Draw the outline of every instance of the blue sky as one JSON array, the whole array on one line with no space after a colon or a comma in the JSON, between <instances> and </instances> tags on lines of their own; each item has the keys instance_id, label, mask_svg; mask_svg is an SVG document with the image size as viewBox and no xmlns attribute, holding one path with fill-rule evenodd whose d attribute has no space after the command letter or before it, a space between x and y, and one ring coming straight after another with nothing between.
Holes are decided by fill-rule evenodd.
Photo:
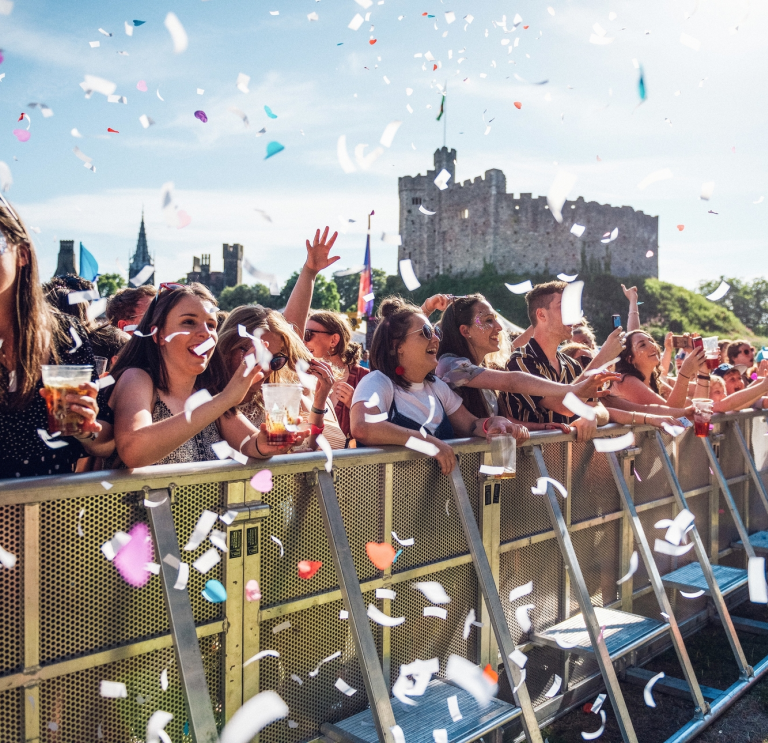
<instances>
[{"instance_id":1,"label":"blue sky","mask_svg":"<svg viewBox=\"0 0 768 743\"><path fill-rule=\"evenodd\" d=\"M354 0L159 0L53 2L48 0L15 0L11 14L0 16L2 142L0 157L13 171L9 195L36 234L43 276L53 273L60 238L81 241L97 256L103 273L125 267L136 242L142 205L159 280L177 279L191 269L192 256L211 252L213 269L221 269L221 243L241 242L250 263L284 280L304 262L304 240L323 224L347 230L339 238L340 267L360 264L364 252L364 216L373 208L373 264L394 273L397 247L378 241L381 232L398 232L397 176L427 171L444 133L435 119L441 96L435 84L448 84L447 143L458 150L457 179L462 181L495 167L505 171L508 191L545 194L560 168L579 176L570 196L633 207L660 216L660 278L691 287L721 273L746 277L764 275L768 240L764 228L768 191L766 64L768 60L768 9L745 0L638 2L447 0L388 0L365 9ZM337 158L337 139L345 134L350 157L359 143L375 149L388 122L403 121L392 145L367 169L345 174ZM86 99L79 84L89 74L112 81L128 104L111 103L99 92ZM174 205L192 218L187 227L170 226L161 208L161 187L174 183ZM163 21L169 11L176 14L188 34L188 49L177 55ZM19 143L13 133L22 110L31 116L30 140ZM635 59L643 66L649 99L639 107ZM639 190L640 180L665 167L674 176ZM710 202L698 198L704 181L716 182ZM286 149L265 161L266 145L278 140ZM92 159L96 172L88 170L73 152L75 146ZM612 43L590 44L597 23ZM354 15L372 15L356 32L347 27ZM47 103L54 115L45 119L29 102ZM437 71L415 55L428 52L442 65ZM235 87L239 73L250 76L247 94ZM683 33L700 43L698 52L679 41ZM123 22L146 21L127 37ZM247 113L250 127L228 110L233 106ZM138 120L144 114L156 123L145 130ZM205 125L193 116L197 109L207 112ZM538 87L515 78L550 81ZM448 24L444 13L455 12L456 21Z\"/></svg>"}]
</instances>

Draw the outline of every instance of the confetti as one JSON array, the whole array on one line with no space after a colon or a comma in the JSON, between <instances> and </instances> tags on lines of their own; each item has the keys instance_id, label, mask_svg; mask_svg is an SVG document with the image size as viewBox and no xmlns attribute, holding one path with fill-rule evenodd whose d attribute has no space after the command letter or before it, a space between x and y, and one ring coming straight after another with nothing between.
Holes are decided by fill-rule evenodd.
<instances>
[{"instance_id":1,"label":"confetti","mask_svg":"<svg viewBox=\"0 0 768 743\"><path fill-rule=\"evenodd\" d=\"M184 548L185 551L192 551L199 547L206 538L215 524L219 517L215 512L206 509L202 513L199 518L187 543Z\"/></svg>"},{"instance_id":2,"label":"confetti","mask_svg":"<svg viewBox=\"0 0 768 743\"><path fill-rule=\"evenodd\" d=\"M532 625L529 617L528 612L536 608L534 604L526 604L516 608L515 613L516 620L524 633L530 632Z\"/></svg>"},{"instance_id":3,"label":"confetti","mask_svg":"<svg viewBox=\"0 0 768 743\"><path fill-rule=\"evenodd\" d=\"M271 690L262 692L248 699L234 714L224 728L221 734L220 743L249 743L255 735L268 725L277 720L287 717L290 709L276 692Z\"/></svg>"},{"instance_id":4,"label":"confetti","mask_svg":"<svg viewBox=\"0 0 768 743\"><path fill-rule=\"evenodd\" d=\"M365 413L365 423L379 423L388 420L389 414L385 412L386 413L372 414Z\"/></svg>"},{"instance_id":5,"label":"confetti","mask_svg":"<svg viewBox=\"0 0 768 743\"><path fill-rule=\"evenodd\" d=\"M371 620L380 625L391 627L397 626L405 622L406 617L391 617L386 615L382 612L373 604L368 605L367 615Z\"/></svg>"},{"instance_id":6,"label":"confetti","mask_svg":"<svg viewBox=\"0 0 768 743\"><path fill-rule=\"evenodd\" d=\"M269 118L273 119L277 119L278 117L277 115L273 113L272 109L269 106L265 105L264 108L266 114Z\"/></svg>"},{"instance_id":7,"label":"confetti","mask_svg":"<svg viewBox=\"0 0 768 743\"><path fill-rule=\"evenodd\" d=\"M262 650L255 655L243 663L244 668L252 663L262 659L266 657L270 657L279 658L280 656L279 652L275 650L270 649L266 650Z\"/></svg>"},{"instance_id":8,"label":"confetti","mask_svg":"<svg viewBox=\"0 0 768 743\"><path fill-rule=\"evenodd\" d=\"M468 639L471 630L471 626L475 623L476 618L476 614L474 609L470 609L467 616L464 621L463 632L462 636L464 640Z\"/></svg>"},{"instance_id":9,"label":"confetti","mask_svg":"<svg viewBox=\"0 0 768 743\"><path fill-rule=\"evenodd\" d=\"M473 696L481 708L487 707L498 690L497 684L492 683L479 667L470 661L452 653L448 660L445 671L447 679L466 691Z\"/></svg>"},{"instance_id":10,"label":"confetti","mask_svg":"<svg viewBox=\"0 0 768 743\"><path fill-rule=\"evenodd\" d=\"M188 48L188 37L179 19L173 12L169 12L164 20L164 24L171 37L175 53L182 53ZM133 25L137 25L135 21Z\"/></svg>"},{"instance_id":11,"label":"confetti","mask_svg":"<svg viewBox=\"0 0 768 743\"><path fill-rule=\"evenodd\" d=\"M360 14L356 14L348 25L348 28L356 32L361 26L364 20Z\"/></svg>"},{"instance_id":12,"label":"confetti","mask_svg":"<svg viewBox=\"0 0 768 743\"><path fill-rule=\"evenodd\" d=\"M125 582L134 587L139 588L147 584L151 576L146 567L147 563L151 562L153 558L153 547L148 525L143 523L136 523L128 534L129 540L116 553L113 562L116 569Z\"/></svg>"},{"instance_id":13,"label":"confetti","mask_svg":"<svg viewBox=\"0 0 768 743\"><path fill-rule=\"evenodd\" d=\"M191 423L191 415L194 410L213 399L209 392L205 389L201 389L194 393L185 401L184 410L185 416L188 423Z\"/></svg>"},{"instance_id":14,"label":"confetti","mask_svg":"<svg viewBox=\"0 0 768 743\"><path fill-rule=\"evenodd\" d=\"M323 564L321 561L302 560L297 565L298 577L304 580L309 580L319 571Z\"/></svg>"},{"instance_id":15,"label":"confetti","mask_svg":"<svg viewBox=\"0 0 768 743\"><path fill-rule=\"evenodd\" d=\"M380 402L379 394L375 392L369 400L364 402L364 406L369 409L378 406Z\"/></svg>"},{"instance_id":16,"label":"confetti","mask_svg":"<svg viewBox=\"0 0 768 743\"><path fill-rule=\"evenodd\" d=\"M328 473L332 472L333 451L330 444L322 433L316 437L316 443L326 456L326 462L324 466Z\"/></svg>"},{"instance_id":17,"label":"confetti","mask_svg":"<svg viewBox=\"0 0 768 743\"><path fill-rule=\"evenodd\" d=\"M160 683L162 691L167 691L169 686L168 677L168 670L166 667L162 672L160 676Z\"/></svg>"},{"instance_id":18,"label":"confetti","mask_svg":"<svg viewBox=\"0 0 768 743\"><path fill-rule=\"evenodd\" d=\"M412 546L416 543L414 538L400 539L396 533L393 530L391 533L393 538L403 547L408 546Z\"/></svg>"},{"instance_id":19,"label":"confetti","mask_svg":"<svg viewBox=\"0 0 768 743\"><path fill-rule=\"evenodd\" d=\"M190 570L189 569L189 564L184 562L179 562L177 579L174 585L174 590L184 590L186 587L188 582Z\"/></svg>"},{"instance_id":20,"label":"confetti","mask_svg":"<svg viewBox=\"0 0 768 743\"><path fill-rule=\"evenodd\" d=\"M557 274L557 278L562 281L569 283L575 280L578 276L578 274L573 275L569 275L564 273Z\"/></svg>"},{"instance_id":21,"label":"confetti","mask_svg":"<svg viewBox=\"0 0 768 743\"><path fill-rule=\"evenodd\" d=\"M396 551L392 545L388 543L382 543L368 542L365 547L368 558L378 570L385 570L390 567L394 559Z\"/></svg>"},{"instance_id":22,"label":"confetti","mask_svg":"<svg viewBox=\"0 0 768 743\"><path fill-rule=\"evenodd\" d=\"M449 697L448 696L447 701L449 712L454 723L463 719L463 715L461 713L459 708L457 695L453 695Z\"/></svg>"},{"instance_id":23,"label":"confetti","mask_svg":"<svg viewBox=\"0 0 768 743\"><path fill-rule=\"evenodd\" d=\"M141 269L139 273L128 281L135 286L139 286L143 284L154 272L154 266L150 265L146 265Z\"/></svg>"},{"instance_id":24,"label":"confetti","mask_svg":"<svg viewBox=\"0 0 768 743\"><path fill-rule=\"evenodd\" d=\"M198 110L194 112L194 117L201 121L203 123L207 123L208 119L208 118L205 112L201 110Z\"/></svg>"},{"instance_id":25,"label":"confetti","mask_svg":"<svg viewBox=\"0 0 768 743\"><path fill-rule=\"evenodd\" d=\"M444 620L447 619L447 610L444 608L432 606L427 606L423 608L423 617L432 617L439 618Z\"/></svg>"},{"instance_id":26,"label":"confetti","mask_svg":"<svg viewBox=\"0 0 768 743\"><path fill-rule=\"evenodd\" d=\"M605 233L600 243L607 244L616 240L618 236L619 232L618 227L609 233Z\"/></svg>"},{"instance_id":27,"label":"confetti","mask_svg":"<svg viewBox=\"0 0 768 743\"><path fill-rule=\"evenodd\" d=\"M671 544L664 540L656 539L654 546L654 551L675 557L682 556L692 549L694 545L693 542L682 546L676 546Z\"/></svg>"},{"instance_id":28,"label":"confetti","mask_svg":"<svg viewBox=\"0 0 768 743\"><path fill-rule=\"evenodd\" d=\"M547 196L547 203L552 214L558 223L562 223L563 219L562 214L562 209L568 194L576 183L577 178L575 174L560 170L557 174L549 189Z\"/></svg>"},{"instance_id":29,"label":"confetti","mask_svg":"<svg viewBox=\"0 0 768 743\"><path fill-rule=\"evenodd\" d=\"M264 159L268 159L273 156L277 154L285 149L283 145L276 141L268 143L266 151L267 153Z\"/></svg>"},{"instance_id":30,"label":"confetti","mask_svg":"<svg viewBox=\"0 0 768 743\"><path fill-rule=\"evenodd\" d=\"M639 566L639 557L637 551L633 551L633 552L630 558L630 562L628 572L621 578L617 582L617 584L621 584L627 581L634 575L637 570Z\"/></svg>"},{"instance_id":31,"label":"confetti","mask_svg":"<svg viewBox=\"0 0 768 743\"><path fill-rule=\"evenodd\" d=\"M196 560L192 565L196 570L202 574L206 574L217 564L221 561L220 553L216 548L211 547Z\"/></svg>"},{"instance_id":32,"label":"confetti","mask_svg":"<svg viewBox=\"0 0 768 743\"><path fill-rule=\"evenodd\" d=\"M37 433L43 441L49 448L54 449L62 448L69 445L67 441L55 438L60 435L59 431L51 436L45 429L37 429Z\"/></svg>"},{"instance_id":33,"label":"confetti","mask_svg":"<svg viewBox=\"0 0 768 743\"><path fill-rule=\"evenodd\" d=\"M125 684L121 682L117 682L102 680L100 683L100 695L105 698L127 698L127 690Z\"/></svg>"},{"instance_id":34,"label":"confetti","mask_svg":"<svg viewBox=\"0 0 768 743\"><path fill-rule=\"evenodd\" d=\"M160 743L161 739L164 743L168 743L170 739L164 729L169 722L173 720L173 714L160 710L155 710L147 722L146 731L146 743Z\"/></svg>"},{"instance_id":35,"label":"confetti","mask_svg":"<svg viewBox=\"0 0 768 743\"><path fill-rule=\"evenodd\" d=\"M584 281L573 281L563 290L561 302L561 314L563 324L569 326L578 323L583 315L582 308L582 294L584 286Z\"/></svg>"},{"instance_id":36,"label":"confetti","mask_svg":"<svg viewBox=\"0 0 768 743\"><path fill-rule=\"evenodd\" d=\"M431 604L439 604L450 603L450 598L441 584L435 581L430 581L426 582L419 582L411 584L411 587L421 592Z\"/></svg>"},{"instance_id":37,"label":"confetti","mask_svg":"<svg viewBox=\"0 0 768 743\"><path fill-rule=\"evenodd\" d=\"M285 550L284 552L284 547L280 539L273 535L270 535L270 539L278 545L280 549L280 557L282 558L284 556Z\"/></svg>"},{"instance_id":38,"label":"confetti","mask_svg":"<svg viewBox=\"0 0 768 743\"><path fill-rule=\"evenodd\" d=\"M509 284L505 283L506 288L511 292L515 294L523 294L528 292L534 289L530 280L527 280L523 282L518 284Z\"/></svg>"},{"instance_id":39,"label":"confetti","mask_svg":"<svg viewBox=\"0 0 768 743\"><path fill-rule=\"evenodd\" d=\"M259 492L263 493L267 493L271 491L273 487L272 473L271 470L265 469L257 472L251 479L250 483L253 488Z\"/></svg>"},{"instance_id":40,"label":"confetti","mask_svg":"<svg viewBox=\"0 0 768 743\"><path fill-rule=\"evenodd\" d=\"M375 595L377 599L395 600L396 596L396 592L394 590L383 588L376 588Z\"/></svg>"},{"instance_id":41,"label":"confetti","mask_svg":"<svg viewBox=\"0 0 768 743\"><path fill-rule=\"evenodd\" d=\"M526 665L527 661L527 656L523 652L516 648L513 652L509 654L509 659L513 661L518 667L522 669Z\"/></svg>"},{"instance_id":42,"label":"confetti","mask_svg":"<svg viewBox=\"0 0 768 743\"><path fill-rule=\"evenodd\" d=\"M422 214L429 216L436 214L436 212L427 210L423 205L420 205L419 210Z\"/></svg>"},{"instance_id":43,"label":"confetti","mask_svg":"<svg viewBox=\"0 0 768 743\"><path fill-rule=\"evenodd\" d=\"M626 434L613 438L602 438L593 440L595 451L605 453L619 451L634 446L635 442L634 434L631 431Z\"/></svg>"},{"instance_id":44,"label":"confetti","mask_svg":"<svg viewBox=\"0 0 768 743\"><path fill-rule=\"evenodd\" d=\"M680 595L687 599L694 599L699 597L705 594L705 590L702 589L698 591L689 593L687 592L680 591Z\"/></svg>"},{"instance_id":45,"label":"confetti","mask_svg":"<svg viewBox=\"0 0 768 743\"><path fill-rule=\"evenodd\" d=\"M672 521L669 525L665 538L670 544L679 545L684 535L693 524L695 517L688 509L682 509Z\"/></svg>"},{"instance_id":46,"label":"confetti","mask_svg":"<svg viewBox=\"0 0 768 743\"><path fill-rule=\"evenodd\" d=\"M236 86L239 91L245 94L249 93L248 85L251 77L243 73L239 73L236 82Z\"/></svg>"},{"instance_id":47,"label":"confetti","mask_svg":"<svg viewBox=\"0 0 768 743\"><path fill-rule=\"evenodd\" d=\"M17 557L11 553L1 547L0 548L0 564L2 564L4 568L9 569L9 570L14 568L17 561Z\"/></svg>"},{"instance_id":48,"label":"confetti","mask_svg":"<svg viewBox=\"0 0 768 743\"><path fill-rule=\"evenodd\" d=\"M764 604L768 603L768 583L766 582L765 567L765 557L750 557L748 563L748 579L749 597L751 602Z\"/></svg>"},{"instance_id":49,"label":"confetti","mask_svg":"<svg viewBox=\"0 0 768 743\"><path fill-rule=\"evenodd\" d=\"M286 621L282 623L275 626L272 630L273 634L277 634L282 631L290 629L292 625L290 621Z\"/></svg>"},{"instance_id":50,"label":"confetti","mask_svg":"<svg viewBox=\"0 0 768 743\"><path fill-rule=\"evenodd\" d=\"M555 697L558 693L561 687L562 683L562 679L559 675L555 674L553 682L549 690L545 693L545 697L550 699Z\"/></svg>"},{"instance_id":51,"label":"confetti","mask_svg":"<svg viewBox=\"0 0 768 743\"><path fill-rule=\"evenodd\" d=\"M705 298L711 301L717 301L723 298L728 292L730 288L730 285L724 281L721 282L717 289Z\"/></svg>"},{"instance_id":52,"label":"confetti","mask_svg":"<svg viewBox=\"0 0 768 743\"><path fill-rule=\"evenodd\" d=\"M438 189L442 191L448 189L448 183L451 177L450 172L443 168L438 174L434 180L434 182Z\"/></svg>"},{"instance_id":53,"label":"confetti","mask_svg":"<svg viewBox=\"0 0 768 743\"><path fill-rule=\"evenodd\" d=\"M531 581L512 590L509 595L509 601L513 602L519 598L528 595L532 593L533 587L533 582Z\"/></svg>"},{"instance_id":54,"label":"confetti","mask_svg":"<svg viewBox=\"0 0 768 743\"><path fill-rule=\"evenodd\" d=\"M408 259L399 261L399 271L402 279L409 291L414 291L421 286L421 285L415 274L412 263L410 259ZM432 447L435 451L433 455L437 453L437 447Z\"/></svg>"},{"instance_id":55,"label":"confetti","mask_svg":"<svg viewBox=\"0 0 768 743\"><path fill-rule=\"evenodd\" d=\"M711 199L714 189L715 185L715 181L711 181L702 183L700 194L700 199L707 201Z\"/></svg>"},{"instance_id":56,"label":"confetti","mask_svg":"<svg viewBox=\"0 0 768 743\"><path fill-rule=\"evenodd\" d=\"M341 678L337 678L337 679L334 685L338 690L350 698L352 696L358 691L347 684Z\"/></svg>"},{"instance_id":57,"label":"confetti","mask_svg":"<svg viewBox=\"0 0 768 743\"><path fill-rule=\"evenodd\" d=\"M588 420L594 420L597 412L596 408L589 405L578 398L572 392L568 392L561 403L573 413Z\"/></svg>"},{"instance_id":58,"label":"confetti","mask_svg":"<svg viewBox=\"0 0 768 743\"><path fill-rule=\"evenodd\" d=\"M389 123L386 127L380 139L380 144L387 148L391 147L395 136L402 123L403 122L395 120Z\"/></svg>"}]
</instances>

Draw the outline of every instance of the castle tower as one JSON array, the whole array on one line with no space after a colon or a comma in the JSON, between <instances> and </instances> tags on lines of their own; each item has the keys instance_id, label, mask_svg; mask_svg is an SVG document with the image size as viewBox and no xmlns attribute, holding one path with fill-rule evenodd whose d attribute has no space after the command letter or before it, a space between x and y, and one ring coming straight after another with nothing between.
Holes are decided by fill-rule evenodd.
<instances>
[{"instance_id":1,"label":"castle tower","mask_svg":"<svg viewBox=\"0 0 768 743\"><path fill-rule=\"evenodd\" d=\"M239 244L223 244L224 287L233 287L242 284L242 266L244 251L243 246Z\"/></svg>"},{"instance_id":2,"label":"castle tower","mask_svg":"<svg viewBox=\"0 0 768 743\"><path fill-rule=\"evenodd\" d=\"M129 279L132 279L139 274L144 267L148 265L154 266L154 263L149 253L145 229L143 209L136 251L130 260L129 271ZM142 283L146 285L154 285L154 272Z\"/></svg>"},{"instance_id":3,"label":"castle tower","mask_svg":"<svg viewBox=\"0 0 768 743\"><path fill-rule=\"evenodd\" d=\"M60 247L58 255L58 261L56 270L54 276L61 276L69 274L77 275L75 263L74 244L74 240L60 240Z\"/></svg>"},{"instance_id":4,"label":"castle tower","mask_svg":"<svg viewBox=\"0 0 768 743\"><path fill-rule=\"evenodd\" d=\"M439 173L444 169L448 171L451 175L451 179L449 182L449 186L455 184L455 170L456 152L455 148L450 150L444 146L434 152L434 158L435 174Z\"/></svg>"}]
</instances>

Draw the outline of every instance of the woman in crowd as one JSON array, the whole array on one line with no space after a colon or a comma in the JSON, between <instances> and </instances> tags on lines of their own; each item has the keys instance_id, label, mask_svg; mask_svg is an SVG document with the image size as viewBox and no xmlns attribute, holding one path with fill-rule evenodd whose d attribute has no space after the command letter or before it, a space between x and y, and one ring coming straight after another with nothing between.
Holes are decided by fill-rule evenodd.
<instances>
[{"instance_id":1,"label":"woman in crowd","mask_svg":"<svg viewBox=\"0 0 768 743\"><path fill-rule=\"evenodd\" d=\"M0 479L66 473L71 472L74 464L85 452L98 456L109 454L114 447L110 426L98 423L97 386L91 382L80 385L81 394L67 396L70 409L83 417L82 436L62 438L49 447L37 430L48 432L48 418L42 378L42 366L48 364L79 365L93 364L93 354L82 326L74 318L60 313L47 303L40 284L35 250L27 229L14 209L0 193Z\"/></svg>"},{"instance_id":2,"label":"woman in crowd","mask_svg":"<svg viewBox=\"0 0 768 743\"><path fill-rule=\"evenodd\" d=\"M529 437L527 429L498 416L474 415L463 405L461 397L434 375L441 330L432 326L421 309L397 297L390 297L382 301L378 314L380 319L371 344L371 372L357 386L352 400L351 417L352 434L360 443L367 446L388 444L403 445L412 437L429 442L437 448L436 458L444 475L451 472L455 465L455 454L445 440L458 436L483 436L490 433L509 433L521 442ZM369 417L386 412L387 420L372 423ZM428 435L424 439L418 430L423 426Z\"/></svg>"},{"instance_id":3,"label":"woman in crowd","mask_svg":"<svg viewBox=\"0 0 768 743\"><path fill-rule=\"evenodd\" d=\"M346 437L340 428L333 406L326 403L334 383L332 371L329 365L313 358L291 326L279 312L259 306L241 306L232 311L220 331L217 352L221 354L230 374L235 374L245 356L254 351L254 341L248 336L256 336L266 347L271 357L268 370L264 377L255 380L237 408L256 428L266 421L262 390L262 383L299 384L300 380L297 370L302 363L307 372L315 377L316 383L312 399L304 397L302 401L303 418L309 423L312 433L303 446L292 448L293 452L316 449L316 435L322 432L332 448L345 448ZM244 329L248 335L241 335L240 328ZM288 447L282 453L292 449Z\"/></svg>"},{"instance_id":4,"label":"woman in crowd","mask_svg":"<svg viewBox=\"0 0 768 743\"><path fill-rule=\"evenodd\" d=\"M163 284L128 344L123 349L112 372L116 381L110 399L115 419L115 437L119 461L128 467L213 460L218 458L210 445L224 440L233 448L248 456L260 459L279 453L279 449L268 444L264 425L258 430L236 409L256 380L263 378L264 373L257 363L251 367L243 360L229 380L221 356L215 353L217 334L216 304L213 296L204 285L194 283L189 285ZM207 390L211 398L196 407L188 405L190 398L200 390Z\"/></svg>"},{"instance_id":5,"label":"woman in crowd","mask_svg":"<svg viewBox=\"0 0 768 743\"><path fill-rule=\"evenodd\" d=\"M566 344L559 349L564 354L576 360L582 367L584 369L590 364L594 357L594 349L582 343L572 341L572 342Z\"/></svg>"},{"instance_id":6,"label":"woman in crowd","mask_svg":"<svg viewBox=\"0 0 768 743\"><path fill-rule=\"evenodd\" d=\"M446 308L440 322L443 338L440 344L436 375L458 393L467 409L475 416L502 415L517 423L511 416L505 396L497 393L512 392L540 396L550 396L563 398L569 391L584 399L594 396L607 375L593 375L576 384L565 385L518 371L508 371L503 367L489 362L489 358L500 349L503 330L492 307L480 293L454 299ZM559 430L568 434L571 429L567 424L526 422L525 426L530 430Z\"/></svg>"}]
</instances>

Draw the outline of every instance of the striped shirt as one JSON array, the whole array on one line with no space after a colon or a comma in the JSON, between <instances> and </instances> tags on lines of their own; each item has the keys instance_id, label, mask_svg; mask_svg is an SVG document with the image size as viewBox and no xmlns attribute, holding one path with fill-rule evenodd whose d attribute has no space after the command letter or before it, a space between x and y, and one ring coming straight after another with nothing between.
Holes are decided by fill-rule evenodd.
<instances>
[{"instance_id":1,"label":"striped shirt","mask_svg":"<svg viewBox=\"0 0 768 743\"><path fill-rule=\"evenodd\" d=\"M583 371L581 365L574 359L557 350L557 357L560 367L559 373L553 368L541 347L533 337L527 345L514 351L507 365L509 371L520 371L564 384L571 384ZM521 422L554 423L567 423L573 418L550 410L541 405L542 397L518 393L505 393L513 417Z\"/></svg>"}]
</instances>

